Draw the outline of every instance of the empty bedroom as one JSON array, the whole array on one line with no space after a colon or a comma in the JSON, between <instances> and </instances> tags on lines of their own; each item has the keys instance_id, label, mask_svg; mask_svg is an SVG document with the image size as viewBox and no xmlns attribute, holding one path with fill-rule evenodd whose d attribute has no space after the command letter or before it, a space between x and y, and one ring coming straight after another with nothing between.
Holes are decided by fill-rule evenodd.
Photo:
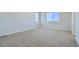
<instances>
[{"instance_id":1,"label":"empty bedroom","mask_svg":"<svg viewBox=\"0 0 79 59\"><path fill-rule=\"evenodd\" d=\"M79 19L79 13L71 12L0 12L0 47L78 47L79 43L79 39L78 41L79 36L78 23L79 21L76 19Z\"/></svg>"}]
</instances>

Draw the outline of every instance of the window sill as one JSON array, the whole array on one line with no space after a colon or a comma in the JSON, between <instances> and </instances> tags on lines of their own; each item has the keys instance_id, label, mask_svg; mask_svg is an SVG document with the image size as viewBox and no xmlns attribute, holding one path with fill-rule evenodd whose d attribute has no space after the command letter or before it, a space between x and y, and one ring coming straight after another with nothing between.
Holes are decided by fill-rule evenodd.
<instances>
[{"instance_id":1,"label":"window sill","mask_svg":"<svg viewBox=\"0 0 79 59\"><path fill-rule=\"evenodd\" d=\"M49 23L59 23L59 21L57 22L46 22Z\"/></svg>"}]
</instances>

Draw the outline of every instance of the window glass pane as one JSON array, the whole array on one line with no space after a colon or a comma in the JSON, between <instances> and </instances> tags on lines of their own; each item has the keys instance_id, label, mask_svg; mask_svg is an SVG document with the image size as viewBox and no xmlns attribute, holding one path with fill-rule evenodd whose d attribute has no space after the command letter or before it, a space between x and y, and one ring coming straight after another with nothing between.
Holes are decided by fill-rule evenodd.
<instances>
[{"instance_id":1,"label":"window glass pane","mask_svg":"<svg viewBox=\"0 0 79 59\"><path fill-rule=\"evenodd\" d=\"M52 18L53 22L59 22L60 21L60 17L58 12L53 12L52 14Z\"/></svg>"},{"instance_id":2,"label":"window glass pane","mask_svg":"<svg viewBox=\"0 0 79 59\"><path fill-rule=\"evenodd\" d=\"M51 22L52 20L52 13L47 13L47 22Z\"/></svg>"},{"instance_id":3,"label":"window glass pane","mask_svg":"<svg viewBox=\"0 0 79 59\"><path fill-rule=\"evenodd\" d=\"M51 12L47 13L47 22L59 22L61 20L59 19L60 15L59 12Z\"/></svg>"},{"instance_id":4,"label":"window glass pane","mask_svg":"<svg viewBox=\"0 0 79 59\"><path fill-rule=\"evenodd\" d=\"M35 13L35 22L39 22L39 13Z\"/></svg>"}]
</instances>

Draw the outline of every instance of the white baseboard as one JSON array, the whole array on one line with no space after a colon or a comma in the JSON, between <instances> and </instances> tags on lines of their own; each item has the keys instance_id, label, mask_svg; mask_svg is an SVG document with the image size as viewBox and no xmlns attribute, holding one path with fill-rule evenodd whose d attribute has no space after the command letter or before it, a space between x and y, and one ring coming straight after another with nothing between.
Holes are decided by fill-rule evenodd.
<instances>
[{"instance_id":1,"label":"white baseboard","mask_svg":"<svg viewBox=\"0 0 79 59\"><path fill-rule=\"evenodd\" d=\"M12 32L5 34L0 35L0 37L9 35L14 34L21 32L32 30L38 28L38 26L34 26L36 27L30 27L30 28L18 31Z\"/></svg>"}]
</instances>

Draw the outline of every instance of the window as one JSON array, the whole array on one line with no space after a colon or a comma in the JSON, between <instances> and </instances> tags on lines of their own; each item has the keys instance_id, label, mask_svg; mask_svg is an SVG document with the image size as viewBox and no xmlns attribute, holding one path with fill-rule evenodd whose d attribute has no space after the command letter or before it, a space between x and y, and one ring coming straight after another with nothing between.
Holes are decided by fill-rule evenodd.
<instances>
[{"instance_id":1,"label":"window","mask_svg":"<svg viewBox=\"0 0 79 59\"><path fill-rule=\"evenodd\" d=\"M60 20L60 16L59 12L50 12L48 13L47 14L47 22L59 22Z\"/></svg>"},{"instance_id":2,"label":"window","mask_svg":"<svg viewBox=\"0 0 79 59\"><path fill-rule=\"evenodd\" d=\"M39 13L35 13L35 22L39 22Z\"/></svg>"}]
</instances>

